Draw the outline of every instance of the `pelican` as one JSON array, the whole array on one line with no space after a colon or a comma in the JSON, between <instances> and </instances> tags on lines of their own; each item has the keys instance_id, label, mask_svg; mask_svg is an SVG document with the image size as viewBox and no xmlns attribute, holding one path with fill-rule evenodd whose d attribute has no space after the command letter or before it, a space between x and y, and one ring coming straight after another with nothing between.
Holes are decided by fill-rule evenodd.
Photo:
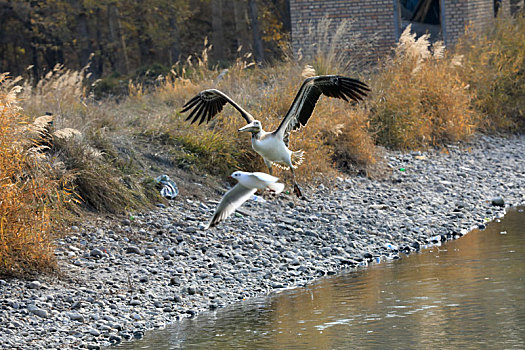
<instances>
[{"instance_id":1,"label":"pelican","mask_svg":"<svg viewBox=\"0 0 525 350\"><path fill-rule=\"evenodd\" d=\"M225 194L219 203L212 218L205 229L213 227L225 219L229 216L255 193L258 189L263 190L268 188L278 194L284 189L284 184L278 182L278 178L268 174L260 172L256 172L252 173L240 171L236 171L230 176L239 182Z\"/></svg>"},{"instance_id":2,"label":"pelican","mask_svg":"<svg viewBox=\"0 0 525 350\"><path fill-rule=\"evenodd\" d=\"M203 90L184 104L181 114L191 110L186 120L191 120L191 124L199 121L200 126L204 121L208 122L220 112L226 103L230 103L240 114L249 123L237 131L242 132L252 132L251 142L253 149L262 156L270 174L272 174L272 164L276 164L290 168L293 177L294 191L298 197L303 197L295 178L294 168L302 162L303 151L292 151L288 149L290 131L295 131L306 125L320 96L323 94L329 97L339 98L346 101L350 99L357 102L363 99L369 89L366 84L356 79L335 75L322 75L308 78L304 81L287 113L282 120L278 128L272 132L263 131L262 124L224 93L216 89Z\"/></svg>"}]
</instances>

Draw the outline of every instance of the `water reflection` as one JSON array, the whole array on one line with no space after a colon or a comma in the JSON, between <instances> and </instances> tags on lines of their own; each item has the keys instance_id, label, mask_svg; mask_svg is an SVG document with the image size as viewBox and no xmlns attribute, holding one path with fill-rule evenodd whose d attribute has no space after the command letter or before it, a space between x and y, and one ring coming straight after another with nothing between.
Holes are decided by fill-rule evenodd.
<instances>
[{"instance_id":1,"label":"water reflection","mask_svg":"<svg viewBox=\"0 0 525 350\"><path fill-rule=\"evenodd\" d=\"M525 348L525 212L521 209L509 212L503 221L491 223L485 231L475 231L456 241L389 263L382 263L362 270L324 279L308 288L286 291L268 298L248 302L177 323L166 330L152 332L143 340L123 345L127 349L338 349L361 348L398 348L439 349Z\"/></svg>"}]
</instances>

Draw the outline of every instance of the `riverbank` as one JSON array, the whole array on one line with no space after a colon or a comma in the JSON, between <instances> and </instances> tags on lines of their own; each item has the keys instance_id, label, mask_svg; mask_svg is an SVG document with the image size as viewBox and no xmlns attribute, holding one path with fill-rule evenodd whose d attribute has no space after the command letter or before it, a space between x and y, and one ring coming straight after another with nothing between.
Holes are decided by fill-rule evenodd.
<instances>
[{"instance_id":1,"label":"riverbank","mask_svg":"<svg viewBox=\"0 0 525 350\"><path fill-rule=\"evenodd\" d=\"M284 194L269 201L250 201L240 210L248 215L235 215L215 229L201 230L214 211L215 202L195 202L178 196L168 207L117 221L104 217L71 229L71 234L57 242L57 253L61 273L59 277L44 277L36 281L0 280L0 292L3 297L0 303L1 348L36 349L79 347L94 348L140 337L147 329L159 328L178 319L259 295L265 295L277 289L304 285L316 278L344 269L365 266L371 262L399 258L402 252L415 252L425 245L456 238L504 213L504 205L525 205L525 136L506 138L482 136L472 143L446 147L446 152L433 150L412 153L388 152L385 157L392 174L381 181L364 178L338 178L333 187L305 188L306 202Z\"/></svg>"}]
</instances>

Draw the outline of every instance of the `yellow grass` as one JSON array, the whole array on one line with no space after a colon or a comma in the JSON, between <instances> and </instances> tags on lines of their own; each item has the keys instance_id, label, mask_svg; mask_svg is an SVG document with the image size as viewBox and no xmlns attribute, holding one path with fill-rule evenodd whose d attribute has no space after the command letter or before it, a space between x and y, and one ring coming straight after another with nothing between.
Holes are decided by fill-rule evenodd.
<instances>
[{"instance_id":1,"label":"yellow grass","mask_svg":"<svg viewBox=\"0 0 525 350\"><path fill-rule=\"evenodd\" d=\"M474 133L479 121L479 116L471 106L472 93L467 84L461 80L457 67L454 63L457 57L445 55L442 44L437 42L431 48L427 34L416 40L415 35L410 33L409 27L402 35L394 56L378 73L373 80L373 97L370 103L371 118L374 126L377 131L378 141L384 145L408 149L449 142L467 138Z\"/></svg>"},{"instance_id":2,"label":"yellow grass","mask_svg":"<svg viewBox=\"0 0 525 350\"><path fill-rule=\"evenodd\" d=\"M19 275L38 270L52 269L55 265L55 261L51 239L51 232L53 221L61 207L59 202L67 198L67 193L59 191L57 182L44 175L37 154L30 151L25 147L31 143L23 134L25 119L17 102L16 97L18 90L9 79L6 74L0 74L0 275Z\"/></svg>"},{"instance_id":3,"label":"yellow grass","mask_svg":"<svg viewBox=\"0 0 525 350\"><path fill-rule=\"evenodd\" d=\"M493 27L489 31L482 33L468 32L458 45L458 52L464 56L465 64L462 71L463 80L467 82L475 93L474 106L486 117L481 126L486 130L525 130L525 13L516 13L516 18L501 17L496 20Z\"/></svg>"}]
</instances>

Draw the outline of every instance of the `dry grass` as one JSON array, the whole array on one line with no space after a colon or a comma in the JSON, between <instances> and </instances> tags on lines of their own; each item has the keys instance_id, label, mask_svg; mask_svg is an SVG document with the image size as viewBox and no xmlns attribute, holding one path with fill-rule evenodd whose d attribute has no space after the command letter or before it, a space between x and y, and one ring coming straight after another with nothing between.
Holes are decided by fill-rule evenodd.
<instances>
[{"instance_id":1,"label":"dry grass","mask_svg":"<svg viewBox=\"0 0 525 350\"><path fill-rule=\"evenodd\" d=\"M129 83L129 96L95 101L83 87L84 72L70 72L59 66L34 88L26 84L22 93L24 109L33 117L49 111L55 115L56 128L70 127L80 130L82 138L74 143L59 144L54 150L71 182L85 202L96 209L120 212L134 206L135 200L142 197L140 186L136 186L146 175L127 153L135 152L119 144L120 140L127 140L131 147L139 147L138 140L169 155L172 164L195 173L210 173L221 177L238 168L245 170L266 170L262 159L251 150L249 137L236 131L245 124L233 108L228 107L210 124L198 126L190 125L178 112L184 103L201 90L214 87L225 92L262 122L266 130L271 130L279 124L302 82L305 64L310 64L310 74L341 74L366 80L372 87L371 97L356 107L343 101L321 97L308 126L291 136L291 149L305 151L306 159L297 174L305 180L318 178L320 173L335 175L341 169L353 171L365 170L378 160L375 144L408 149L444 143L469 138L482 123L480 103L489 99L481 80L484 76L465 52L462 62L457 55L445 54L440 44L430 47L426 36L416 40L409 32L404 33L393 58L383 63L368 80L350 71L366 64L366 60L352 60L348 57L364 57L371 45L354 36L344 36L352 24L345 22L335 29L332 21L326 20L310 29L319 40L314 57L298 62L289 59L269 67L257 67L249 55L241 57L226 70L211 66L207 60L209 47L206 43L202 53L174 66L170 75L160 77L146 89L139 83ZM519 98L522 85L517 81L498 90L515 115L521 115L523 98ZM507 55L514 70L508 69L509 82L521 76L521 50ZM120 195L109 208L101 204L112 202L106 198ZM510 43L499 43L501 48L521 46ZM338 39L345 42L343 51L339 50ZM476 74L465 74L468 69L474 69ZM280 172L285 178L290 172ZM89 186L95 181L101 186Z\"/></svg>"},{"instance_id":2,"label":"dry grass","mask_svg":"<svg viewBox=\"0 0 525 350\"><path fill-rule=\"evenodd\" d=\"M488 32L482 33L468 32L458 46L458 52L464 56L463 80L467 82L475 93L474 105L486 118L481 126L486 130L496 131L501 130L525 130L525 16L522 11L514 18L498 18L493 27Z\"/></svg>"},{"instance_id":3,"label":"dry grass","mask_svg":"<svg viewBox=\"0 0 525 350\"><path fill-rule=\"evenodd\" d=\"M457 58L445 56L443 45L439 42L430 47L427 34L416 40L415 35L410 33L409 27L402 35L394 56L378 73L374 78L372 88L374 94L370 104L371 119L374 127L377 131L377 142L388 146L409 149L444 143L467 138L475 132L480 117L471 107L471 91L462 79L454 62Z\"/></svg>"},{"instance_id":4,"label":"dry grass","mask_svg":"<svg viewBox=\"0 0 525 350\"><path fill-rule=\"evenodd\" d=\"M63 207L62 202L69 199L69 193L65 190L59 190L59 183L50 177L48 169L41 164L39 153L34 150L28 150L31 140L26 139L24 133L24 125L25 119L17 102L16 96L19 89L5 74L0 74L0 275L18 275L25 274L38 270L49 270L55 267L55 260L51 238L52 229Z\"/></svg>"},{"instance_id":5,"label":"dry grass","mask_svg":"<svg viewBox=\"0 0 525 350\"><path fill-rule=\"evenodd\" d=\"M59 132L65 128L72 128L77 131L79 137L60 139L55 137L51 148L46 153L48 165L53 171L53 177L59 180L63 187L71 188L76 194L80 205L93 210L115 213L124 213L131 209L140 207L149 202L146 198L150 191L140 185L144 177L139 168L124 158L116 148L115 141L122 136L129 137L128 125L133 124L135 116L130 108L123 109L115 100L96 101L86 93L84 71L76 72L65 69L61 66L58 66L34 86L27 82L22 85L21 102L26 113L34 117L46 112L52 114L54 119L53 129ZM133 95L129 100L133 102Z\"/></svg>"}]
</instances>

